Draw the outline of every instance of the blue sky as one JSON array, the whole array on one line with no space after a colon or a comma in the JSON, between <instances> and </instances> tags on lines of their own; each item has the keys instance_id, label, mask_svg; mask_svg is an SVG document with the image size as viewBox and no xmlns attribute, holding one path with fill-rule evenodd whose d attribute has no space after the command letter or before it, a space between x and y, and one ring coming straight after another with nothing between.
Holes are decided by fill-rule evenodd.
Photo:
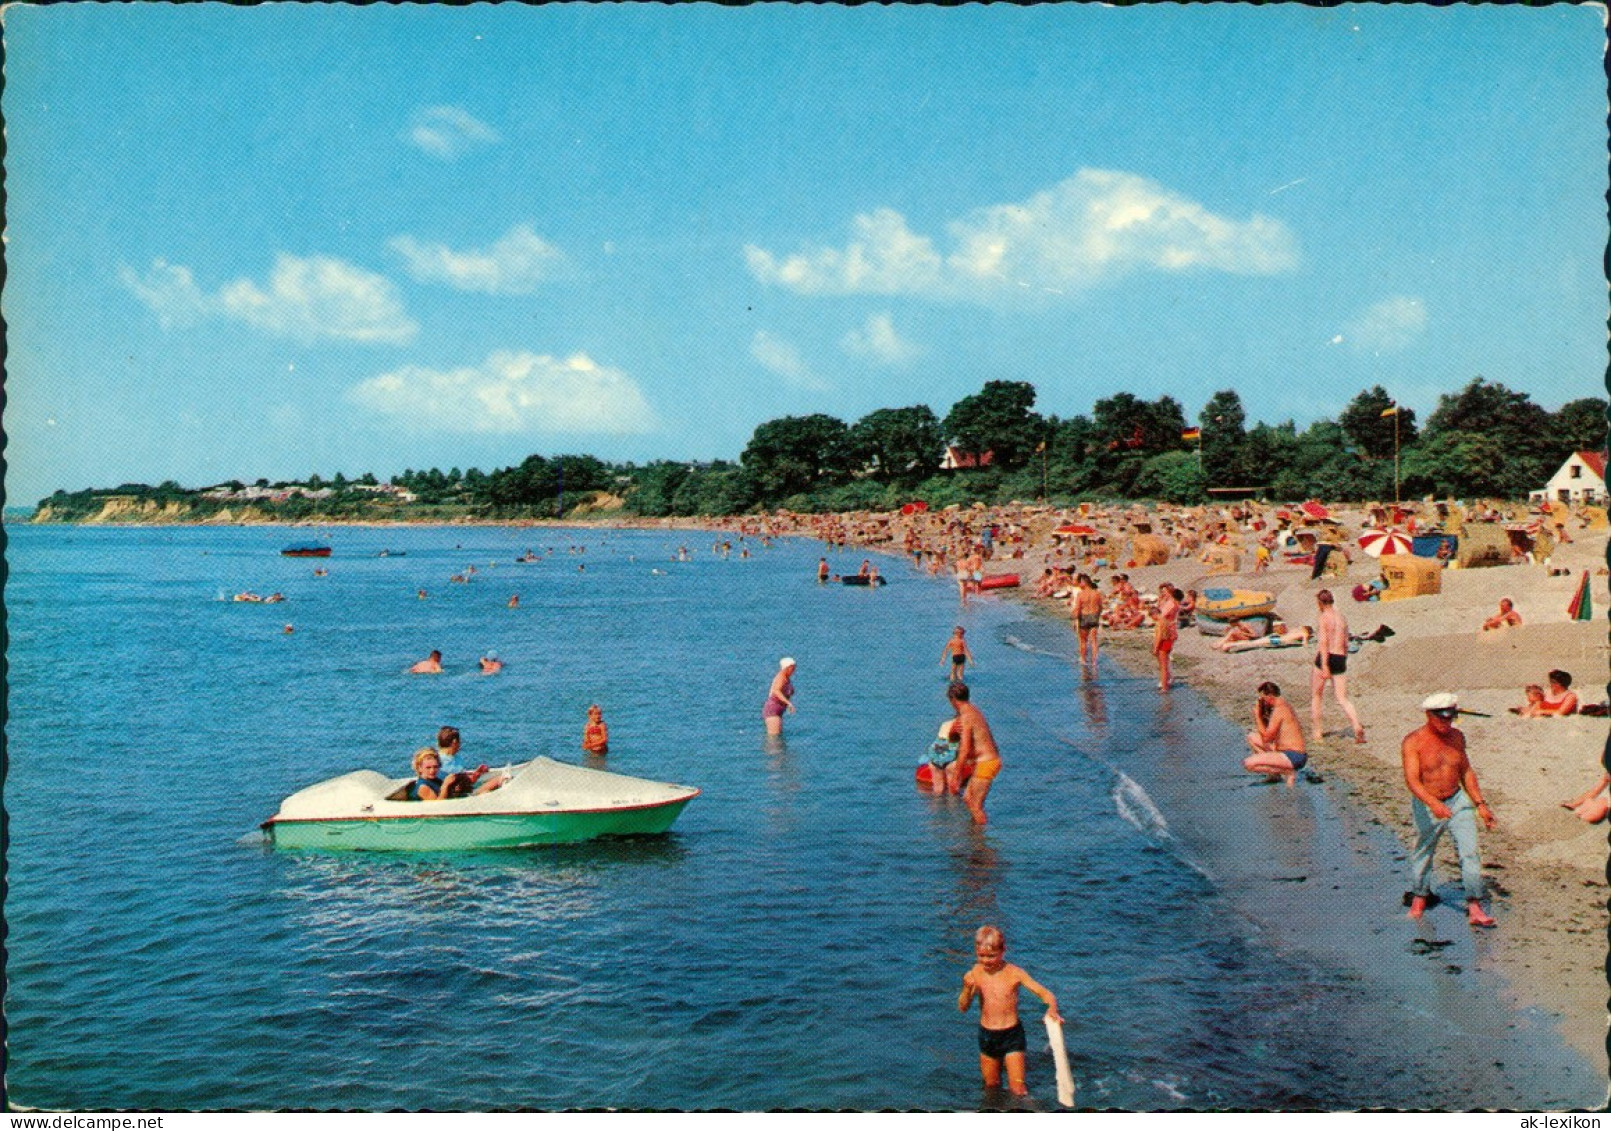
<instances>
[{"instance_id":1,"label":"blue sky","mask_svg":"<svg viewBox=\"0 0 1611 1131\"><path fill-rule=\"evenodd\" d=\"M129 481L255 479L513 464L531 453L589 452L611 460L736 458L761 421L822 411L852 422L873 409L926 403L940 415L991 378L1033 382L1041 411L1068 417L1117 392L1177 397L1191 418L1217 389L1236 389L1252 422L1335 416L1359 390L1380 384L1421 415L1479 373L1548 407L1605 391L1605 33L1599 8L1246 6L824 7L594 5L431 7L76 5L6 8L7 501Z\"/></svg>"}]
</instances>

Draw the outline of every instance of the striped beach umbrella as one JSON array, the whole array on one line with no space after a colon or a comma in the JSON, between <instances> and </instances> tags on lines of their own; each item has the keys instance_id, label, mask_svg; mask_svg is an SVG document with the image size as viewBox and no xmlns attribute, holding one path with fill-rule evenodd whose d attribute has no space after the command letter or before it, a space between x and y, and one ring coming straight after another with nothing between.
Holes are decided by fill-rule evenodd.
<instances>
[{"instance_id":1,"label":"striped beach umbrella","mask_svg":"<svg viewBox=\"0 0 1611 1131\"><path fill-rule=\"evenodd\" d=\"M1399 532L1368 527L1360 536L1359 543L1364 552L1373 557L1380 557L1386 554L1409 554L1413 548L1412 540L1407 536Z\"/></svg>"},{"instance_id":2,"label":"striped beach umbrella","mask_svg":"<svg viewBox=\"0 0 1611 1131\"><path fill-rule=\"evenodd\" d=\"M1574 596L1567 610L1570 618L1575 621L1588 621L1593 619L1592 600L1590 590L1590 576L1586 569L1582 575Z\"/></svg>"}]
</instances>

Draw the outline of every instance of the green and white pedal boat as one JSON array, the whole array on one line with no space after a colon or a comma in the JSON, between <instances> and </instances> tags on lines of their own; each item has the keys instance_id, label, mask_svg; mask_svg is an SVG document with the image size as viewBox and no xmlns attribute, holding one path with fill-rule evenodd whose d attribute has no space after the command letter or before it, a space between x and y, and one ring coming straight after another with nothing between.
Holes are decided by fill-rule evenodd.
<instances>
[{"instance_id":1,"label":"green and white pedal boat","mask_svg":"<svg viewBox=\"0 0 1611 1131\"><path fill-rule=\"evenodd\" d=\"M284 799L278 812L261 826L275 847L294 850L432 851L501 848L573 843L600 837L664 834L690 800L699 794L698 788L637 778L539 758L492 773L509 778L501 788L461 798L437 801L404 801L411 778L390 778L371 770L359 770L303 789Z\"/></svg>"}]
</instances>

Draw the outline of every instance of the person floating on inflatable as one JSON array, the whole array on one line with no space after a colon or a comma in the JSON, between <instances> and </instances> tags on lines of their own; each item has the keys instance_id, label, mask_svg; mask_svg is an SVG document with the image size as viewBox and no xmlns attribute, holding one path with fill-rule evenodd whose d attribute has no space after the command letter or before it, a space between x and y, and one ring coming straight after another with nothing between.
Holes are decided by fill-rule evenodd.
<instances>
[{"instance_id":1,"label":"person floating on inflatable","mask_svg":"<svg viewBox=\"0 0 1611 1131\"><path fill-rule=\"evenodd\" d=\"M955 762L960 748L960 736L954 736L955 717L946 720L941 724L925 758L918 766L916 777L919 784L928 786L933 794L958 793L960 783L953 785L947 781L947 768Z\"/></svg>"}]
</instances>

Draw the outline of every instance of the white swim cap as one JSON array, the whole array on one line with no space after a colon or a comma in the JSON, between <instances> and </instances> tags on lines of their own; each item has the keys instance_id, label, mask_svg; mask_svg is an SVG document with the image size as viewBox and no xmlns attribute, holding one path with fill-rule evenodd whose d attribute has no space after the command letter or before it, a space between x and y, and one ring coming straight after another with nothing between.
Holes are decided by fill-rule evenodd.
<instances>
[{"instance_id":1,"label":"white swim cap","mask_svg":"<svg viewBox=\"0 0 1611 1131\"><path fill-rule=\"evenodd\" d=\"M793 666L797 666L795 660L791 657L785 657L779 660L780 669L786 669Z\"/></svg>"},{"instance_id":2,"label":"white swim cap","mask_svg":"<svg viewBox=\"0 0 1611 1131\"><path fill-rule=\"evenodd\" d=\"M1421 706L1422 711L1435 711L1457 709L1458 703L1456 695L1448 692L1440 692L1431 695L1422 701Z\"/></svg>"}]
</instances>

